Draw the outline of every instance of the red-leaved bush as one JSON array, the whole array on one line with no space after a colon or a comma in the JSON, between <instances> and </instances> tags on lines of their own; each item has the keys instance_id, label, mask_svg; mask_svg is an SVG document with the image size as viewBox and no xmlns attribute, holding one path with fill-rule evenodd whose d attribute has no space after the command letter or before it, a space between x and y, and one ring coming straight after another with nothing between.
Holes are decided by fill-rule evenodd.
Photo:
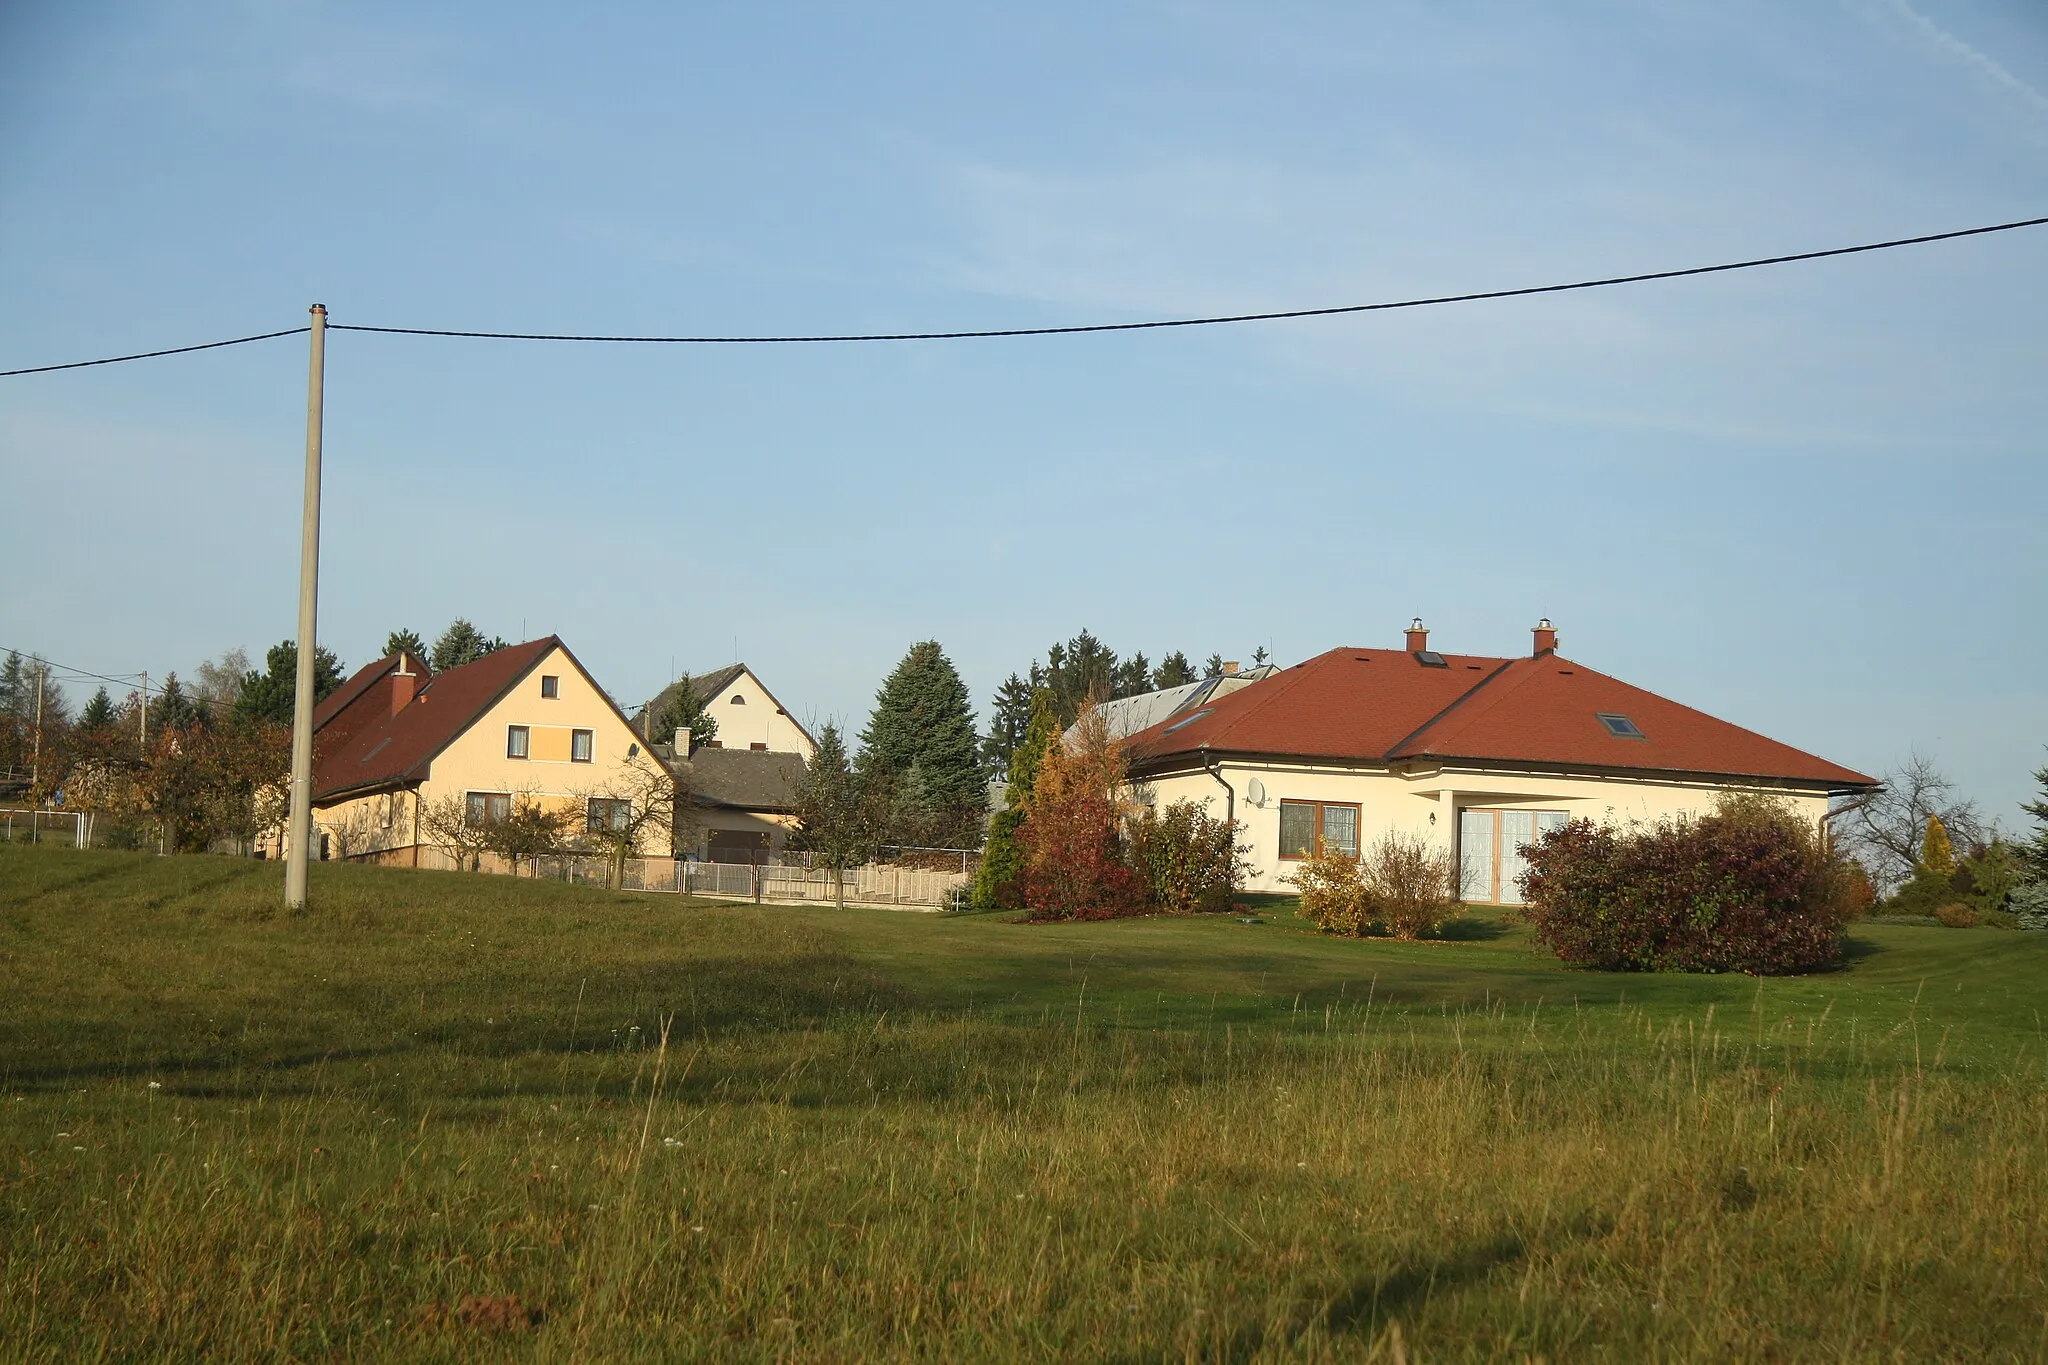
<instances>
[{"instance_id":1,"label":"red-leaved bush","mask_svg":"<svg viewBox=\"0 0 2048 1365\"><path fill-rule=\"evenodd\" d=\"M1855 912L1850 868L1813 827L1781 802L1754 795L1725 798L1709 816L1620 829L1577 820L1528 847L1524 915L1541 943L1570 964L1604 970L1793 973L1829 967L1840 957L1843 928Z\"/></svg>"},{"instance_id":2,"label":"red-leaved bush","mask_svg":"<svg viewBox=\"0 0 2048 1365\"><path fill-rule=\"evenodd\" d=\"M1146 904L1139 878L1124 858L1117 799L1127 768L1122 746L1110 737L1106 725L1091 707L1084 709L1070 742L1056 737L1040 763L1016 840L1023 854L1023 885L1030 920L1042 921L1103 919L1142 913Z\"/></svg>"}]
</instances>

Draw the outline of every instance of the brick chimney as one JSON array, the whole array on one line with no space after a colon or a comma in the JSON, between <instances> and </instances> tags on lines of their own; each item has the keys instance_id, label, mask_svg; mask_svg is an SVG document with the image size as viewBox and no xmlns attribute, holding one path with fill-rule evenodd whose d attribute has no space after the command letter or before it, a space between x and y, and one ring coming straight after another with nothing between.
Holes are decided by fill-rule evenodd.
<instances>
[{"instance_id":1,"label":"brick chimney","mask_svg":"<svg viewBox=\"0 0 2048 1365\"><path fill-rule=\"evenodd\" d=\"M1557 646L1557 632L1548 618L1542 618L1533 630L1533 653L1538 656L1553 653Z\"/></svg>"},{"instance_id":2,"label":"brick chimney","mask_svg":"<svg viewBox=\"0 0 2048 1365\"><path fill-rule=\"evenodd\" d=\"M1406 631L1406 650L1411 653L1422 652L1428 649L1428 631L1420 617L1415 617Z\"/></svg>"},{"instance_id":3,"label":"brick chimney","mask_svg":"<svg viewBox=\"0 0 2048 1365\"><path fill-rule=\"evenodd\" d=\"M1223 671L1226 676L1235 675L1240 672L1240 661L1225 661L1223 664Z\"/></svg>"},{"instance_id":4,"label":"brick chimney","mask_svg":"<svg viewBox=\"0 0 2048 1365\"><path fill-rule=\"evenodd\" d=\"M411 703L416 696L420 680L419 675L410 671L408 657L401 653L397 670L392 677L393 688L392 692L391 713L395 716Z\"/></svg>"}]
</instances>

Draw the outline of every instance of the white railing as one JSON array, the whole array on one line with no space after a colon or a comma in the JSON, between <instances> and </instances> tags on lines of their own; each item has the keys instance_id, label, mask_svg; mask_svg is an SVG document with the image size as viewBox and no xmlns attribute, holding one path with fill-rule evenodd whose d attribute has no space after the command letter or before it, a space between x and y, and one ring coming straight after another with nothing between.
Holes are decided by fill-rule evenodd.
<instances>
[{"instance_id":1,"label":"white railing","mask_svg":"<svg viewBox=\"0 0 2048 1365\"><path fill-rule=\"evenodd\" d=\"M90 840L90 822L86 813L73 810L23 809L8 809L0 813L0 840L7 842L47 842L54 838L77 847L85 847Z\"/></svg>"}]
</instances>

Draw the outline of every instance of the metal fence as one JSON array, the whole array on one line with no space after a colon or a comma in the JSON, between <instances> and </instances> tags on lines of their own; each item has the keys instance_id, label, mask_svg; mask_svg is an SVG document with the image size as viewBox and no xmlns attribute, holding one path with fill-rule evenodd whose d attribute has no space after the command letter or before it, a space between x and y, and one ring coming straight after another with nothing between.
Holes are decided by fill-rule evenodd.
<instances>
[{"instance_id":1,"label":"metal fence","mask_svg":"<svg viewBox=\"0 0 2048 1365\"><path fill-rule=\"evenodd\" d=\"M32 809L8 809L0 813L0 841L9 842L55 843L84 848L91 840L91 819L82 811Z\"/></svg>"},{"instance_id":2,"label":"metal fence","mask_svg":"<svg viewBox=\"0 0 2048 1365\"><path fill-rule=\"evenodd\" d=\"M676 860L664 858L628 858L622 867L621 890L681 894L779 904L832 904L838 899L831 870L784 864L759 865ZM848 868L843 873L843 898L847 904L945 909L957 904L971 880L970 874L882 864ZM517 875L597 886L608 885L612 868L603 856L561 855L522 860ZM358 859L448 870L458 869L457 861L443 850L425 847L363 856ZM507 861L494 855L483 855L475 871L503 874L513 871Z\"/></svg>"}]
</instances>

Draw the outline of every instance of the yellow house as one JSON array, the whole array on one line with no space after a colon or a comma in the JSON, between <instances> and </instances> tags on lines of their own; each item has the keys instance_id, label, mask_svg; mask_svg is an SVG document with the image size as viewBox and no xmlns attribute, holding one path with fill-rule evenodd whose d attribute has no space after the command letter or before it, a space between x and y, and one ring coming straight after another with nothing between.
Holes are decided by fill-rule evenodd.
<instances>
[{"instance_id":1,"label":"yellow house","mask_svg":"<svg viewBox=\"0 0 2048 1365\"><path fill-rule=\"evenodd\" d=\"M499 649L469 664L435 673L413 655L395 654L364 667L321 703L315 717L314 815L325 857L377 856L379 861L421 865L423 850L449 850L448 825L475 830L503 818L519 803L531 802L568 814L571 832L624 831L642 856L670 855L673 779L668 769L557 636Z\"/></svg>"},{"instance_id":2,"label":"yellow house","mask_svg":"<svg viewBox=\"0 0 2048 1365\"><path fill-rule=\"evenodd\" d=\"M1181 706L1129 738L1130 775L1139 792L1158 807L1190 799L1237 823L1252 866L1247 890L1290 892L1292 875L1318 841L1356 856L1388 831L1415 835L1452 852L1467 902L1518 903L1525 847L1572 818L1624 822L1707 812L1723 793L1760 792L1785 800L1812 821L1824 820L1833 796L1867 791L1872 778L1590 669L1557 653L1557 632L1546 619L1535 628L1531 653L1515 659L1434 651L1419 619L1401 649L1334 649L1228 695Z\"/></svg>"}]
</instances>

